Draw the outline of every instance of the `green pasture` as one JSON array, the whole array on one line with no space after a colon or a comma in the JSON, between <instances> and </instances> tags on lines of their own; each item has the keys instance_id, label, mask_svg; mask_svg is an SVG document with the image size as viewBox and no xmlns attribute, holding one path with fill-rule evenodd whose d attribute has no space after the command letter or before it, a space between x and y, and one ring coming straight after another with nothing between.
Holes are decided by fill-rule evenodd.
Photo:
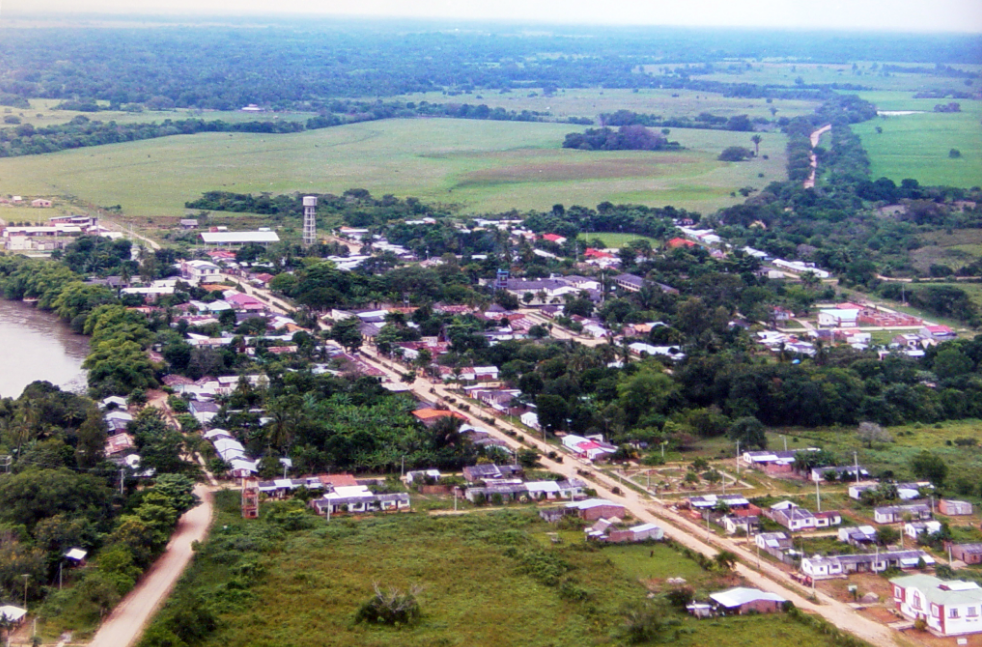
<instances>
[{"instance_id":1,"label":"green pasture","mask_svg":"<svg viewBox=\"0 0 982 647\"><path fill-rule=\"evenodd\" d=\"M78 116L83 116L93 121L109 122L114 121L119 124L159 122L169 119L175 121L192 118L209 121L220 120L230 123L239 123L249 121L273 121L277 120L296 121L306 121L316 113L287 112L267 113L268 112L254 113L236 111L194 110L184 109L162 110L146 110L139 112L104 110L97 112L84 112L55 109L62 101L49 99L30 99L30 109L0 107L0 116L18 116L22 123L29 123L38 128L65 123ZM98 102L107 108L109 102ZM13 127L7 124L0 124L0 127Z\"/></svg>"},{"instance_id":2,"label":"green pasture","mask_svg":"<svg viewBox=\"0 0 982 647\"><path fill-rule=\"evenodd\" d=\"M923 74L914 72L894 72L884 73L880 68L884 63L877 63L877 69L873 69L874 62L857 60L855 70L851 64L821 64L779 61L736 61L731 64L717 63L715 73L708 75L699 75L694 78L730 83L746 83L762 85L795 86L799 77L805 85L850 84L866 87L876 91L888 91L951 90L964 91L969 90L962 79ZM977 73L981 70L979 65L957 65L953 67ZM664 66L649 66L649 69L661 70Z\"/></svg>"},{"instance_id":3,"label":"green pasture","mask_svg":"<svg viewBox=\"0 0 982 647\"><path fill-rule=\"evenodd\" d=\"M156 139L0 160L0 193L53 197L82 205L121 205L126 216L180 216L186 202L209 190L282 193L308 191L340 193L351 188L364 188L376 195L415 196L427 202L456 204L469 213L551 208L555 204L594 206L602 201L668 205L707 213L744 200L730 194L745 185L759 189L785 176L784 136L766 133L759 152L770 157L741 163L722 163L715 158L723 148L733 145L751 146L748 133L677 129L672 134L687 150L659 152L632 151L596 152L562 149L560 143L573 126L560 124L434 119L368 122L293 134L209 133Z\"/></svg>"},{"instance_id":4,"label":"green pasture","mask_svg":"<svg viewBox=\"0 0 982 647\"><path fill-rule=\"evenodd\" d=\"M776 117L793 117L812 113L819 104L811 101L774 99L770 104L764 99L725 97L721 94L689 90L649 89L563 89L550 96L543 95L539 89L524 90L502 93L493 91L450 96L442 92L417 93L398 96L395 100L416 102L485 104L492 108L501 108L518 112L524 110L544 112L557 119L573 117L586 117L596 119L600 113L611 113L621 109L641 113L659 115L663 117L694 117L703 111L726 117L744 114L772 119L770 108L777 108Z\"/></svg>"},{"instance_id":5,"label":"green pasture","mask_svg":"<svg viewBox=\"0 0 982 647\"><path fill-rule=\"evenodd\" d=\"M950 100L904 98L896 93L884 93L881 99L876 98L879 93L871 93L866 97L885 110L925 110L925 113L895 116L884 116L853 126L853 130L860 136L871 161L872 178L887 177L898 183L904 178L914 178L924 185L946 185L967 188L982 185L982 128L978 125L982 115L982 101L959 100L963 112L953 113L934 113L933 106ZM961 158L949 158L950 149L961 151ZM878 126L883 132L876 132Z\"/></svg>"},{"instance_id":6,"label":"green pasture","mask_svg":"<svg viewBox=\"0 0 982 647\"><path fill-rule=\"evenodd\" d=\"M617 546L599 549L586 545L581 530L561 531L562 542L554 545L545 535L558 529L529 512L514 511L460 516L397 515L358 519L312 520L305 530L281 528L265 507L259 521L242 520L234 491L219 493L215 530L173 593L177 600L194 599L219 615L218 629L196 644L205 647L265 647L313 644L324 646L406 647L483 645L536 647L625 645L622 629L627 607L643 604L650 590L664 590L666 578L684 576L702 599L710 592L738 584L741 580L706 571L665 545ZM678 622L665 633L664 640L686 647L712 644L721 647L755 647L765 635L770 647L794 647L805 643L821 647L833 647L834 640L781 614L698 621L673 610L668 619ZM374 586L405 588L418 585L422 619L416 626L396 628L358 624L353 620L358 607L372 595ZM574 587L549 586L543 579L554 563L564 563L568 569L561 577ZM211 550L210 545L220 543L231 550ZM524 561L529 553L540 556L533 562Z\"/></svg>"}]
</instances>

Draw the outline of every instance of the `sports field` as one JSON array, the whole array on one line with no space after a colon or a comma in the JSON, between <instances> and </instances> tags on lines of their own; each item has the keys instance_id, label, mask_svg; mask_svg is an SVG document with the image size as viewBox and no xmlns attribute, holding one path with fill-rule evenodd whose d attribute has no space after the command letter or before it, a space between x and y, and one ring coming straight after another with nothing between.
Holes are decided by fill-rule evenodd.
<instances>
[{"instance_id":1,"label":"sports field","mask_svg":"<svg viewBox=\"0 0 982 647\"><path fill-rule=\"evenodd\" d=\"M126 216L181 215L184 203L209 190L277 193L303 191L339 193L351 188L364 188L377 195L415 196L429 202L456 203L467 213L550 208L554 204L594 206L603 201L640 203L656 206L672 205L705 213L743 200L729 194L744 186L763 188L767 183L784 178L784 135L765 133L760 152L770 158L741 163L722 163L715 158L723 148L733 145L751 146L748 133L674 129L670 135L687 149L668 152L591 152L561 149L563 135L580 127L559 124L433 119L372 121L297 134L202 133L0 160L0 194L61 197L83 205L121 205Z\"/></svg>"},{"instance_id":2,"label":"sports field","mask_svg":"<svg viewBox=\"0 0 982 647\"><path fill-rule=\"evenodd\" d=\"M853 130L860 136L871 161L872 178L887 177L898 183L904 178L914 178L924 185L946 185L967 188L982 185L982 128L978 125L982 115L982 101L958 100L962 112L952 113L933 113L934 105L949 103L950 99L913 99L911 93L889 92L870 92L859 95L875 103L880 110L901 111L924 111L919 114L880 117L876 119L853 126ZM951 149L960 150L961 158L951 158L948 154ZM878 126L883 132L876 132Z\"/></svg>"}]
</instances>

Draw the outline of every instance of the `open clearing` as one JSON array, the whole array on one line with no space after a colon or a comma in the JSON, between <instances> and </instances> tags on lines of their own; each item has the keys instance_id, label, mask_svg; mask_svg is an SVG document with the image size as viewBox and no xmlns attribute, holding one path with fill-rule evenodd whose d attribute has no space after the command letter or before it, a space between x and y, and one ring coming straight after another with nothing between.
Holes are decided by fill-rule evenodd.
<instances>
[{"instance_id":1,"label":"open clearing","mask_svg":"<svg viewBox=\"0 0 982 647\"><path fill-rule=\"evenodd\" d=\"M649 589L662 590L668 577L683 576L700 596L735 583L735 579L707 572L667 546L635 545L595 549L585 545L581 530L560 531L562 542L554 545L545 534L558 528L543 522L530 510L433 517L413 513L374 518L314 520L307 530L285 530L266 507L258 521L242 520L234 491L217 496L219 511L214 533L178 586L175 600L190 593L215 610L222 622L216 631L198 644L228 647L289 647L302 645L386 647L493 645L500 647L571 647L626 644L621 635L625 606L643 603ZM680 646L754 647L765 635L768 647L833 647L833 640L781 614L697 621L672 611L679 624L667 630L665 637ZM356 609L371 596L374 583L384 588L420 585L422 620L417 626L396 629L355 624ZM542 577L565 570L566 586L548 586Z\"/></svg>"},{"instance_id":2,"label":"open clearing","mask_svg":"<svg viewBox=\"0 0 982 647\"><path fill-rule=\"evenodd\" d=\"M450 96L440 92L418 93L397 96L395 100L412 102L485 104L492 108L501 108L518 112L525 110L547 113L555 118L584 117L596 119L600 113L611 113L621 110L671 117L694 117L703 111L725 117L746 114L752 117L772 118L770 108L777 109L776 117L792 117L810 114L820 104L811 101L774 99L770 104L764 99L725 97L717 93L678 89L640 89L636 91L624 89L563 89L548 97L535 89L530 91L516 91L505 93L491 92Z\"/></svg>"},{"instance_id":3,"label":"open clearing","mask_svg":"<svg viewBox=\"0 0 982 647\"><path fill-rule=\"evenodd\" d=\"M671 137L687 150L663 152L622 151L595 152L561 149L564 134L583 128L564 124L435 119L416 119L369 122L295 134L201 133L0 160L0 193L59 197L91 205L121 205L127 216L180 216L186 202L209 190L281 193L307 191L340 193L351 188L364 188L376 195L415 196L427 202L459 204L468 213L551 208L555 204L594 206L602 201L639 203L654 206L672 205L705 213L743 201L730 193L746 185L759 189L785 177L784 135L765 133L760 152L770 157L742 163L722 163L715 158L728 145L750 145L748 132L673 129Z\"/></svg>"},{"instance_id":4,"label":"open clearing","mask_svg":"<svg viewBox=\"0 0 982 647\"><path fill-rule=\"evenodd\" d=\"M872 178L887 177L898 183L905 178L917 179L922 185L944 185L968 188L982 185L982 129L978 126L982 115L982 101L958 100L962 111L957 113L934 113L934 105L950 103L951 99L913 99L911 93L883 92L860 93L863 98L873 102L882 110L903 110L926 111L922 114L882 117L853 126L853 130L860 136L870 158ZM962 157L953 159L948 156L951 149L959 150ZM882 128L882 133L875 132L877 127Z\"/></svg>"},{"instance_id":5,"label":"open clearing","mask_svg":"<svg viewBox=\"0 0 982 647\"><path fill-rule=\"evenodd\" d=\"M588 232L580 235L580 239L585 242L597 239L601 240L606 248L618 248L623 247L635 240L647 240L654 246L660 245L659 241L653 238L635 234L604 232Z\"/></svg>"}]
</instances>

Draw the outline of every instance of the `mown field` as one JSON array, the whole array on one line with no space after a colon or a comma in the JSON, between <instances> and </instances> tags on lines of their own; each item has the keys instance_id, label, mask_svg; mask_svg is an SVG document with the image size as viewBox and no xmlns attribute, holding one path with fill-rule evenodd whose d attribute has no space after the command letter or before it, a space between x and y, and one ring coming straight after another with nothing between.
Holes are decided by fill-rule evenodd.
<instances>
[{"instance_id":1,"label":"mown field","mask_svg":"<svg viewBox=\"0 0 982 647\"><path fill-rule=\"evenodd\" d=\"M636 234L614 233L592 233L581 234L580 238L584 241L590 241L597 238L603 242L605 248L617 248L624 247L634 240L646 240L654 246L658 245L661 242L652 238Z\"/></svg>"},{"instance_id":2,"label":"mown field","mask_svg":"<svg viewBox=\"0 0 982 647\"><path fill-rule=\"evenodd\" d=\"M649 589L661 590L667 577L683 576L700 596L736 581L704 570L667 546L622 546L599 550L586 546L579 530L562 531L562 543L552 544L545 533L556 530L529 511L457 516L400 515L357 520L333 519L330 524L310 519L305 530L290 530L298 520L264 510L260 521L242 521L233 492L218 495L219 511L214 532L163 611L161 623L191 622L174 613L190 604L215 611L221 623L213 633L191 646L290 647L303 645L385 647L494 645L500 647L567 647L627 644L623 636L625 610L645 602ZM753 647L766 635L769 647L834 646L834 640L783 615L755 616L698 622L671 610L663 619L675 621L663 637L681 646ZM418 625L399 629L355 623L356 609L371 596L374 588L419 586L422 618ZM558 564L565 586L546 583Z\"/></svg>"},{"instance_id":3,"label":"mown field","mask_svg":"<svg viewBox=\"0 0 982 647\"><path fill-rule=\"evenodd\" d=\"M777 109L776 117L791 117L809 114L818 106L817 102L775 99L770 104L764 99L725 97L719 94L687 90L649 89L561 89L551 96L546 96L537 89L504 93L489 92L449 96L441 92L417 93L398 96L396 100L417 102L485 104L492 108L500 107L509 110L546 112L554 118L585 117L595 119L602 113L611 113L621 109L641 113L659 115L663 117L694 117L703 111L726 117L745 114L751 117L773 118L770 109Z\"/></svg>"},{"instance_id":4,"label":"mown field","mask_svg":"<svg viewBox=\"0 0 982 647\"><path fill-rule=\"evenodd\" d=\"M871 161L872 178L887 177L898 183L904 178L913 178L925 185L946 185L966 188L982 186L982 129L979 125L982 114L982 101L958 100L962 111L957 113L935 113L932 108L939 103L948 103L951 99L914 99L911 92L872 92L859 94L864 98L875 103L880 110L901 110L926 111L921 114L882 117L853 126L854 131L860 136ZM961 158L949 158L951 148L961 151ZM878 126L883 132L876 132Z\"/></svg>"},{"instance_id":5,"label":"mown field","mask_svg":"<svg viewBox=\"0 0 982 647\"><path fill-rule=\"evenodd\" d=\"M204 133L0 160L0 193L30 196L52 196L94 205L121 205L126 216L177 216L184 213L184 203L206 191L273 192L315 191L340 193L351 188L364 188L377 195L415 196L427 202L453 203L470 213L551 208L555 204L594 206L603 201L667 205L707 212L744 200L730 194L745 185L760 188L785 176L784 136L765 133L760 152L770 157L743 163L722 163L715 158L723 148L733 145L751 146L748 133L675 129L670 135L687 149L669 152L592 152L561 149L562 137L578 127L556 124L433 119L369 122L294 134Z\"/></svg>"}]
</instances>

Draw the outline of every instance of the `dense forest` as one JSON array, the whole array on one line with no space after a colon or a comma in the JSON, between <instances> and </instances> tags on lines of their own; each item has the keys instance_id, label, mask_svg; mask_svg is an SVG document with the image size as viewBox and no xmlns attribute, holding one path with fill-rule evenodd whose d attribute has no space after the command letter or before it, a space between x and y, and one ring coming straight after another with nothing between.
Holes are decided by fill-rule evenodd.
<instances>
[{"instance_id":1,"label":"dense forest","mask_svg":"<svg viewBox=\"0 0 982 647\"><path fill-rule=\"evenodd\" d=\"M98 99L119 107L138 104L156 108L181 107L227 110L254 103L274 108L324 109L333 98L378 97L437 90L455 94L535 88L548 93L560 88L686 88L747 97L820 98L833 88L861 90L863 77L851 76L827 86L766 87L740 82L740 67L718 62L727 58L759 59L775 55L831 63L865 59L874 50L882 60L936 64L976 63L982 56L982 41L977 36L813 33L807 38L776 32L651 28L617 29L565 27L537 36L506 26L480 26L467 30L442 30L439 25L308 21L301 25L285 21L249 31L249 38L242 38L242 27L216 27L66 31L61 29L4 30L0 43L0 100L23 107L24 97L62 99L84 105ZM699 78L718 70L734 75L732 84ZM950 67L926 67L930 72L948 76Z\"/></svg>"}]
</instances>

